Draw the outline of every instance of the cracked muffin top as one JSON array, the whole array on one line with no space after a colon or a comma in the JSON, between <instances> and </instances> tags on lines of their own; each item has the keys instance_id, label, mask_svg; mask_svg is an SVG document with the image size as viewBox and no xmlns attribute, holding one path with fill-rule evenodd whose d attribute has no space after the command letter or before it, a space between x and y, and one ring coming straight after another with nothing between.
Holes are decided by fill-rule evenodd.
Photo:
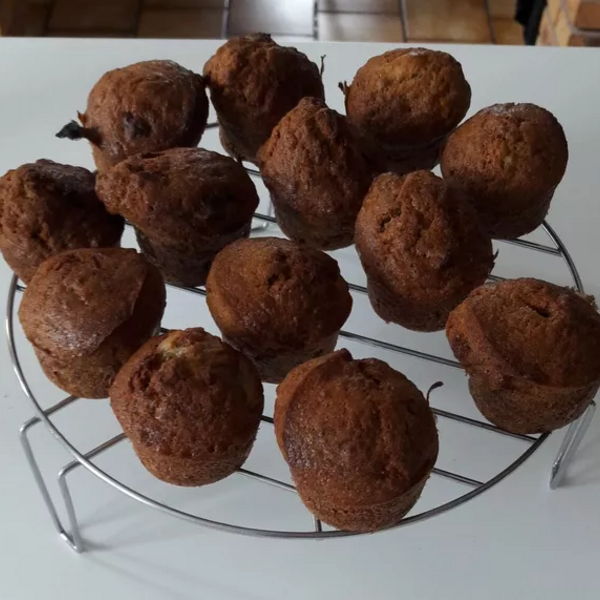
<instances>
[{"instance_id":1,"label":"cracked muffin top","mask_svg":"<svg viewBox=\"0 0 600 600\"><path fill-rule=\"evenodd\" d=\"M493 211L496 204L501 205L504 210L518 209L532 200L549 193L560 183L566 170L568 158L568 146L563 129L551 112L533 104L517 104L510 103L493 105L479 111L450 135L441 155L441 167L444 178L449 184L465 193L477 208Z\"/></svg>"},{"instance_id":2,"label":"cracked muffin top","mask_svg":"<svg viewBox=\"0 0 600 600\"><path fill-rule=\"evenodd\" d=\"M161 274L143 256L132 249L113 248L109 249L80 249L63 252L48 259L40 266L26 289L19 310L19 317L28 339L34 346L52 355L56 354L77 356L92 352L136 314L135 310L143 295L144 314L137 317L141 320L159 322L164 309L166 293Z\"/></svg>"},{"instance_id":3,"label":"cracked muffin top","mask_svg":"<svg viewBox=\"0 0 600 600\"><path fill-rule=\"evenodd\" d=\"M48 160L39 160L34 163L23 165L6 173L0 180L0 248L7 262L23 281L28 282L39 265L46 259L64 250L88 247L111 247L119 244L124 226L124 220L119 216L109 214L95 194L95 175L85 168L61 164Z\"/></svg>"},{"instance_id":4,"label":"cracked muffin top","mask_svg":"<svg viewBox=\"0 0 600 600\"><path fill-rule=\"evenodd\" d=\"M252 363L241 353L200 327L170 332L151 339L133 355L116 378L110 392L111 406L128 437L137 449L141 446L165 456L226 461L229 455L237 456L239 448L245 450L254 440L263 409L263 390L259 377Z\"/></svg>"},{"instance_id":5,"label":"cracked muffin top","mask_svg":"<svg viewBox=\"0 0 600 600\"><path fill-rule=\"evenodd\" d=\"M209 106L203 78L173 61L165 60L150 60L109 71L102 76L90 92L85 113L79 115L81 126L73 122L62 129L58 136L73 139L85 138L91 142L97 167L100 171L117 163L131 155L143 152L153 152L175 147L193 147L199 143L207 122Z\"/></svg>"},{"instance_id":6,"label":"cracked muffin top","mask_svg":"<svg viewBox=\"0 0 600 600\"><path fill-rule=\"evenodd\" d=\"M325 253L281 238L264 237L236 241L225 248L216 256L207 281L207 300L210 310L222 331L226 331L238 340L252 340L261 346L280 345L290 348L300 348L331 335L339 330L350 314L352 302L347 283L341 276L337 262Z\"/></svg>"},{"instance_id":7,"label":"cracked muffin top","mask_svg":"<svg viewBox=\"0 0 600 600\"><path fill-rule=\"evenodd\" d=\"M404 48L389 51L372 58L358 70L351 85L344 86L346 110L350 122L361 131L375 139L382 146L391 148L417 146L427 144L447 134L463 119L470 106L471 90L465 78L460 63L447 53L421 48Z\"/></svg>"},{"instance_id":8,"label":"cracked muffin top","mask_svg":"<svg viewBox=\"0 0 600 600\"><path fill-rule=\"evenodd\" d=\"M569 289L531 278L521 278L483 286L473 291L464 302L451 313L447 323L447 335L454 354L470 375L483 372L489 377L517 376L544 385L562 387L584 386L600 378L600 318L592 298L583 296Z\"/></svg>"},{"instance_id":9,"label":"cracked muffin top","mask_svg":"<svg viewBox=\"0 0 600 600\"><path fill-rule=\"evenodd\" d=\"M268 34L253 34L229 40L220 47L204 66L204 74L221 127L234 146L231 150L242 158L254 161L259 148L269 137L273 128L286 113L296 106L301 99L308 96L324 100L324 89L319 68L302 53L291 47L279 46Z\"/></svg>"}]
</instances>

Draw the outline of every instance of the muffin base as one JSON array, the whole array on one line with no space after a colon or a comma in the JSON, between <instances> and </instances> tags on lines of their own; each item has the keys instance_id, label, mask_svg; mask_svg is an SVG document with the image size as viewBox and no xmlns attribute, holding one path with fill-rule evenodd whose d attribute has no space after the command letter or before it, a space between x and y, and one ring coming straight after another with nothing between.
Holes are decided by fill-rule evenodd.
<instances>
[{"instance_id":1,"label":"muffin base","mask_svg":"<svg viewBox=\"0 0 600 600\"><path fill-rule=\"evenodd\" d=\"M220 250L237 239L249 237L251 227L251 223L247 223L243 228L231 233L217 237L201 251L193 247L185 249L161 243L152 239L136 228L136 238L141 251L148 260L159 269L167 283L189 287L200 286L204 285L214 259Z\"/></svg>"},{"instance_id":2,"label":"muffin base","mask_svg":"<svg viewBox=\"0 0 600 600\"><path fill-rule=\"evenodd\" d=\"M581 416L595 396L600 386L600 380L582 388L555 388L536 384L532 382L522 382L512 386L508 381L504 387L493 386L485 377L471 376L469 380L469 389L478 409L487 420L504 430L518 434L532 434L545 433L564 427Z\"/></svg>"},{"instance_id":3,"label":"muffin base","mask_svg":"<svg viewBox=\"0 0 600 600\"><path fill-rule=\"evenodd\" d=\"M287 202L271 193L275 216L278 225L282 231L288 238L301 244L325 251L330 251L347 247L354 243L354 228L355 214L351 224L344 223L342 219L338 218L336 223L321 223L319 227L309 223L296 211L290 209Z\"/></svg>"},{"instance_id":4,"label":"muffin base","mask_svg":"<svg viewBox=\"0 0 600 600\"><path fill-rule=\"evenodd\" d=\"M489 235L494 239L514 239L530 233L539 227L547 216L554 193L554 189L548 193L534 201L529 201L529 205L525 210L499 211L493 213L485 210L483 205L472 203L477 211L481 221Z\"/></svg>"},{"instance_id":5,"label":"muffin base","mask_svg":"<svg viewBox=\"0 0 600 600\"><path fill-rule=\"evenodd\" d=\"M225 127L223 125L221 121L219 121L219 136L222 147L230 156L239 162L246 161L258 166L256 152L258 152L258 147L254 154L250 153L243 142L236 139L235 135Z\"/></svg>"},{"instance_id":6,"label":"muffin base","mask_svg":"<svg viewBox=\"0 0 600 600\"><path fill-rule=\"evenodd\" d=\"M184 487L197 487L217 482L231 475L245 463L253 444L253 439L247 447L242 449L237 453L230 450L229 455L221 456L215 453L212 457L204 459L184 458L176 456L163 455L139 445L134 445L134 450L145 468L158 479L167 483Z\"/></svg>"},{"instance_id":7,"label":"muffin base","mask_svg":"<svg viewBox=\"0 0 600 600\"><path fill-rule=\"evenodd\" d=\"M441 149L446 140L447 135L423 146L395 148L383 148L387 171L393 172L400 175L404 175L417 170L433 170L440 162Z\"/></svg>"},{"instance_id":8,"label":"muffin base","mask_svg":"<svg viewBox=\"0 0 600 600\"><path fill-rule=\"evenodd\" d=\"M279 384L293 368L309 360L332 352L336 347L339 331L334 334L305 349L300 350L296 349L292 350L283 348L266 350L261 348L251 347L247 344L241 343L223 333L223 340L246 355L255 365L263 382Z\"/></svg>"},{"instance_id":9,"label":"muffin base","mask_svg":"<svg viewBox=\"0 0 600 600\"><path fill-rule=\"evenodd\" d=\"M340 530L359 532L373 532L397 525L402 519L413 507L420 497L429 476L429 472L426 477L414 485L402 495L387 502L377 504L357 506L336 506L325 498L312 494L309 485L296 482L299 495L308 510L322 521Z\"/></svg>"},{"instance_id":10,"label":"muffin base","mask_svg":"<svg viewBox=\"0 0 600 600\"><path fill-rule=\"evenodd\" d=\"M393 293L383 284L373 277L369 277L367 272L367 290L369 299L375 313L386 322L391 322L414 331L429 332L443 330L450 312L459 304L460 300L451 306L433 308L406 302Z\"/></svg>"}]
</instances>

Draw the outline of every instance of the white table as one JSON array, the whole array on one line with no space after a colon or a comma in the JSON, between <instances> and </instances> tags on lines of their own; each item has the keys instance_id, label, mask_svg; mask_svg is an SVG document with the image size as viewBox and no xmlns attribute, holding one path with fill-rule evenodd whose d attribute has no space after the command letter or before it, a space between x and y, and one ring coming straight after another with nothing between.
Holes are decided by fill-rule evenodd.
<instances>
[{"instance_id":1,"label":"white table","mask_svg":"<svg viewBox=\"0 0 600 600\"><path fill-rule=\"evenodd\" d=\"M80 468L70 481L89 552L77 556L55 535L18 443L18 427L34 413L15 383L4 342L0 345L0 596L1 600L106 600L255 599L466 599L593 599L600 593L600 517L600 417L592 425L561 489L549 492L549 469L563 435L555 434L513 475L488 492L457 509L417 525L373 536L318 542L246 538L195 528L133 503ZM495 102L531 101L549 108L564 125L570 144L570 166L553 202L550 220L573 254L588 292L600 295L599 235L600 54L584 49L454 46L445 48L461 61L473 88L472 111ZM57 140L53 134L83 107L90 87L105 70L144 59L171 58L198 72L219 43L196 41L2 39L0 43L0 172L39 158L92 166L87 145ZM326 53L326 90L330 106L343 109L337 81L350 80L361 63L391 46L372 44L314 44L302 47L314 60ZM56 420L85 451L117 431L105 402L87 403ZM499 270L503 275L537 274L569 284L565 266L537 255L523 260L503 245ZM101 466L161 494L177 496L179 490L167 490L144 475L125 444L98 460ZM41 426L31 436L44 473L52 475L70 459ZM448 452L458 452L456 461L484 469L481 457L507 462L509 452L474 440L466 456L452 440ZM171 302L169 326L204 324L213 330L203 308L179 297ZM202 499L202 511L212 517L236 499L236 482L226 483ZM251 518L281 526L301 516L274 506L266 493ZM25 362L46 407L62 396L42 378L29 353ZM360 301L349 329L383 330ZM398 365L422 387L438 376L409 360ZM465 384L453 374L441 402L462 402L471 411L468 399L453 393L453 386ZM441 335L419 337L415 344L448 354ZM361 278L349 254L342 254L342 265L348 277ZM2 304L11 273L0 261ZM198 496L187 494L178 499L190 510ZM439 501L434 483L426 504ZM215 132L209 132L202 145L214 146ZM264 448L259 443L257 450L260 461Z\"/></svg>"}]
</instances>

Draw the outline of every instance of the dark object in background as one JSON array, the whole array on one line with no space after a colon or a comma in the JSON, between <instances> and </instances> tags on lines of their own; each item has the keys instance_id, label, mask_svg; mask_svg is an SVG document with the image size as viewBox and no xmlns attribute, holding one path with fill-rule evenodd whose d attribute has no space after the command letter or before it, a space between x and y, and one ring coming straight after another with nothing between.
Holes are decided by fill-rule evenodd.
<instances>
[{"instance_id":1,"label":"dark object in background","mask_svg":"<svg viewBox=\"0 0 600 600\"><path fill-rule=\"evenodd\" d=\"M284 233L293 240L323 250L333 250L351 245L354 240L354 228L357 215L372 179L372 174L360 147L359 142L347 122L346 117L327 107L324 102L314 98L305 98L284 117L274 129L269 139L260 149L258 159L261 175L271 195L278 224Z\"/></svg>"},{"instance_id":2,"label":"dark object in background","mask_svg":"<svg viewBox=\"0 0 600 600\"><path fill-rule=\"evenodd\" d=\"M49 257L63 251L78 248L114 247L119 245L124 227L124 220L119 216L109 214L95 193L95 175L85 168L61 164L48 160L39 160L8 171L0 180L0 249L6 261L22 281L28 283L38 266Z\"/></svg>"},{"instance_id":3,"label":"dark object in background","mask_svg":"<svg viewBox=\"0 0 600 600\"><path fill-rule=\"evenodd\" d=\"M255 440L263 410L263 391L259 376L251 361L238 351L199 327L183 330L177 330L149 340L121 369L110 391L111 407L142 463L154 476L168 483L184 486L200 486L218 481L234 473L246 461Z\"/></svg>"},{"instance_id":4,"label":"dark object in background","mask_svg":"<svg viewBox=\"0 0 600 600\"><path fill-rule=\"evenodd\" d=\"M137 63L105 73L95 85L89 95L86 113L78 114L81 125L73 121L58 132L57 137L75 140L86 139L90 142L98 171L105 170L131 155L144 152L154 152L176 147L194 147L199 143L207 122L209 106L203 78L172 61L164 60L155 60Z\"/></svg>"},{"instance_id":5,"label":"dark object in background","mask_svg":"<svg viewBox=\"0 0 600 600\"><path fill-rule=\"evenodd\" d=\"M255 186L244 168L230 157L198 148L176 148L160 152L142 154L130 157L98 176L97 193L111 213L120 214L134 225L141 250L148 260L157 266L167 282L187 286L203 285L215 255L226 245L238 239L249 235L252 217L259 201Z\"/></svg>"},{"instance_id":6,"label":"dark object in background","mask_svg":"<svg viewBox=\"0 0 600 600\"><path fill-rule=\"evenodd\" d=\"M546 0L517 0L515 16L515 20L524 27L524 40L526 45L535 45L537 40L541 21L544 10L546 6Z\"/></svg>"},{"instance_id":7,"label":"dark object in background","mask_svg":"<svg viewBox=\"0 0 600 600\"><path fill-rule=\"evenodd\" d=\"M204 75L219 122L220 138L224 149L234 158L255 163L258 150L267 140L280 119L298 104L301 99L308 96L324 100L324 89L319 68L305 55L294 48L279 46L268 34L254 34L230 40L220 47L204 66Z\"/></svg>"}]
</instances>

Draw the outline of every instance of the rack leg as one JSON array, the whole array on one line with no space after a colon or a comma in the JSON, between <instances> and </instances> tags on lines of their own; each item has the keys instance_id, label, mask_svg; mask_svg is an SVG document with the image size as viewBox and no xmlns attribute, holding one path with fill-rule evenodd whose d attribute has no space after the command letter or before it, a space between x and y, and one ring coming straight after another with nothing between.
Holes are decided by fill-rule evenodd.
<instances>
[{"instance_id":1,"label":"rack leg","mask_svg":"<svg viewBox=\"0 0 600 600\"><path fill-rule=\"evenodd\" d=\"M551 489L555 489L559 487L574 456L593 418L596 408L596 403L592 402L581 417L576 421L570 425L565 436L553 465L549 484Z\"/></svg>"},{"instance_id":2,"label":"rack leg","mask_svg":"<svg viewBox=\"0 0 600 600\"><path fill-rule=\"evenodd\" d=\"M67 482L67 475L71 472L82 465L79 461L73 460L62 468L57 474L58 483L65 506L71 530L71 535L78 552L82 552L84 548L84 544L82 539L74 505L70 491ZM93 458L125 439L125 434L120 434L103 443L84 455L87 460Z\"/></svg>"},{"instance_id":3,"label":"rack leg","mask_svg":"<svg viewBox=\"0 0 600 600\"><path fill-rule=\"evenodd\" d=\"M260 224L252 227L251 229L251 233L262 232L268 229L271 224L269 221L265 221ZM273 214L273 205L270 200L266 215L272 218Z\"/></svg>"},{"instance_id":4,"label":"rack leg","mask_svg":"<svg viewBox=\"0 0 600 600\"><path fill-rule=\"evenodd\" d=\"M40 470L29 440L28 435L29 430L40 422L40 418L34 417L23 424L19 430L21 443L26 457L36 482L51 518L53 524L60 536L75 552L82 552L82 546L66 530L63 526L57 511ZM44 412L48 416L60 410L78 399L74 397L69 397Z\"/></svg>"}]
</instances>

